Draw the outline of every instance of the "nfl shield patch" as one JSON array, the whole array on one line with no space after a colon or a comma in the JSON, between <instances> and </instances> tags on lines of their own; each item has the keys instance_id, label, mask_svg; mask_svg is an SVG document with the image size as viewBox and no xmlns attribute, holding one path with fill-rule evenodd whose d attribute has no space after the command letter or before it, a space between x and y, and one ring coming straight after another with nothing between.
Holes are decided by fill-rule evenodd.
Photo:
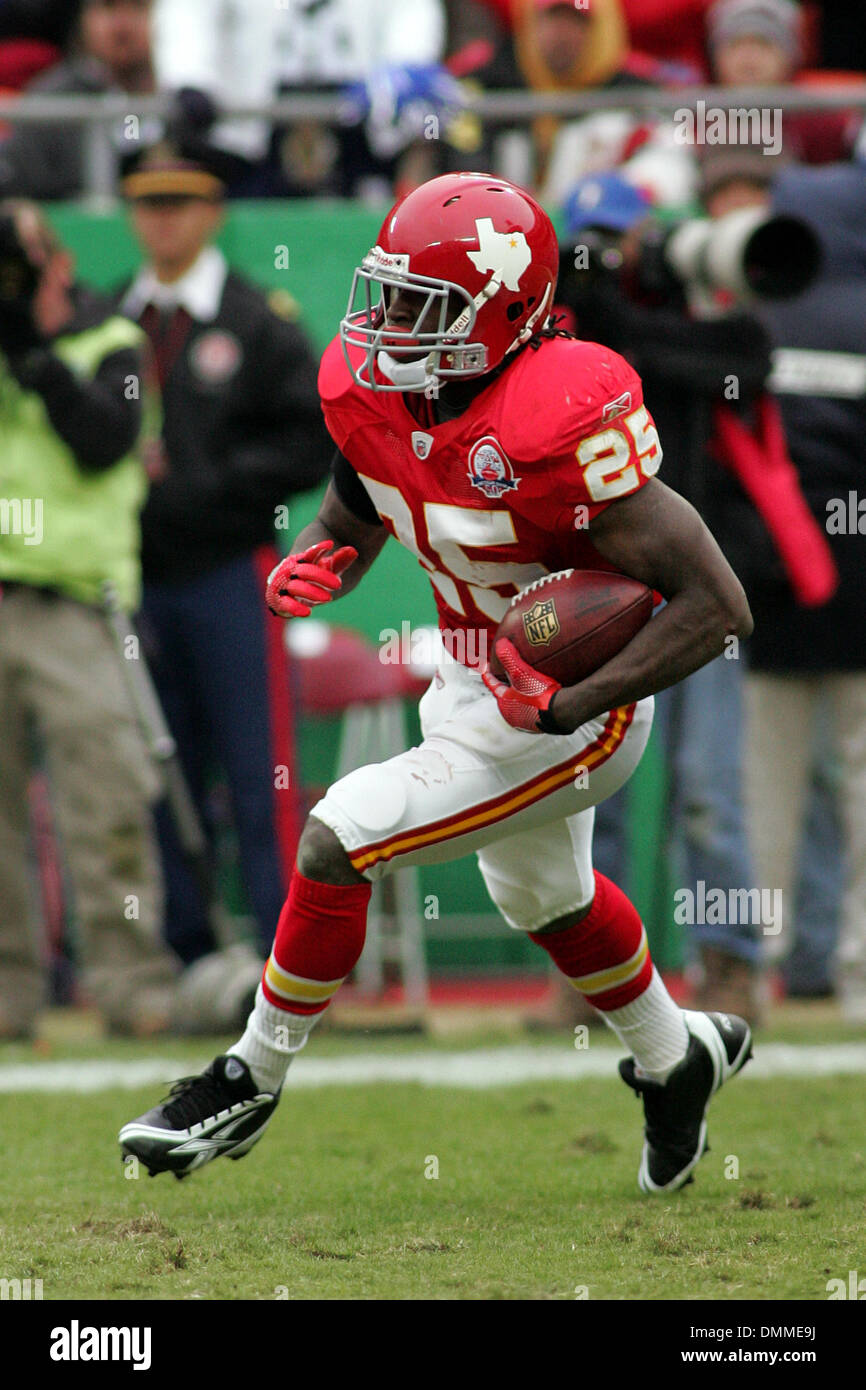
<instances>
[{"instance_id":1,"label":"nfl shield patch","mask_svg":"<svg viewBox=\"0 0 866 1390\"><path fill-rule=\"evenodd\" d=\"M536 601L532 606L523 616L524 631L528 641L535 646L547 645L560 631L560 626L555 606L555 600L550 598Z\"/></svg>"}]
</instances>

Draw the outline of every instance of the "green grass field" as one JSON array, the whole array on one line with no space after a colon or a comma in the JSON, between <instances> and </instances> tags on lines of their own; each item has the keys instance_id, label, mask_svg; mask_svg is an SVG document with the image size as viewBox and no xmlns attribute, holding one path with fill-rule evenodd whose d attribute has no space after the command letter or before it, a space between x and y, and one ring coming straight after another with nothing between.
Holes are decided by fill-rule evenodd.
<instances>
[{"instance_id":1,"label":"green grass field","mask_svg":"<svg viewBox=\"0 0 866 1390\"><path fill-rule=\"evenodd\" d=\"M119 1125L157 1101L161 1086L78 1095L0 1093L0 1242L3 1277L40 1278L47 1299L575 1299L675 1300L826 1299L826 1281L866 1267L866 1143L861 1120L863 1077L854 1075L810 1079L734 1080L712 1104L709 1152L693 1186L661 1202L645 1198L635 1188L641 1129L640 1104L616 1078L549 1081L476 1091L401 1083L330 1086L286 1092L265 1140L241 1163L219 1160L185 1181L124 1174L114 1140ZM486 1035L454 1042L321 1036L296 1063L363 1052L388 1056L514 1042L516 1038ZM220 1044L58 1043L50 1059L166 1057L194 1071ZM858 1037L853 1031L830 1026L798 1041L839 1041ZM34 1058L26 1048L0 1048L0 1070Z\"/></svg>"}]
</instances>

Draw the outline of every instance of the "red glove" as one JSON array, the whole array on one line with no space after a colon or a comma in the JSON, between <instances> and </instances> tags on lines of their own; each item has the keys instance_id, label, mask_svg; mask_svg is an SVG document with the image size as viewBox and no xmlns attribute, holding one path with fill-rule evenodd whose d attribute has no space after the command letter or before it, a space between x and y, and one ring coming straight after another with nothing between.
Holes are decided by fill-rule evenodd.
<instances>
[{"instance_id":1,"label":"red glove","mask_svg":"<svg viewBox=\"0 0 866 1390\"><path fill-rule=\"evenodd\" d=\"M358 552L351 546L343 546L332 554L321 558L334 544L333 540L322 540L303 551L287 556L275 568L268 577L265 600L272 612L281 617L300 617L309 615L313 606L331 601L342 582L339 576L357 558Z\"/></svg>"},{"instance_id":2,"label":"red glove","mask_svg":"<svg viewBox=\"0 0 866 1390\"><path fill-rule=\"evenodd\" d=\"M502 717L513 727L534 733L547 732L567 732L556 728L552 714L546 715L554 696L562 687L558 682L533 669L521 658L513 644L507 639L500 639L494 646L495 654L507 674L509 683L500 680L490 671L489 662L482 673L483 682L495 697Z\"/></svg>"}]
</instances>

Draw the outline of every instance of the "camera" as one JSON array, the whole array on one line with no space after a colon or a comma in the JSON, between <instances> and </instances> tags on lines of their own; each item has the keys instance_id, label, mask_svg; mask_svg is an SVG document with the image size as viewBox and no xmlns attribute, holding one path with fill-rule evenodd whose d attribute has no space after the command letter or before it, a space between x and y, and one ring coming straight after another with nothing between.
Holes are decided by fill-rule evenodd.
<instances>
[{"instance_id":1,"label":"camera","mask_svg":"<svg viewBox=\"0 0 866 1390\"><path fill-rule=\"evenodd\" d=\"M640 291L666 300L684 291L726 291L740 302L791 297L806 289L816 276L821 258L819 241L806 222L789 215L769 215L759 208L737 209L717 219L693 218L667 225L655 224L640 232L636 261L629 268L619 235L597 228L586 229L581 239L588 252L588 268L598 274L617 274L630 270Z\"/></svg>"},{"instance_id":2,"label":"camera","mask_svg":"<svg viewBox=\"0 0 866 1390\"><path fill-rule=\"evenodd\" d=\"M767 215L762 209L746 208L733 211L718 219L695 218L675 225L661 237L661 251L665 264L680 283L711 291L725 290L739 300L788 298L802 292L814 279L820 264L820 249L817 237L805 222L790 215Z\"/></svg>"}]
</instances>

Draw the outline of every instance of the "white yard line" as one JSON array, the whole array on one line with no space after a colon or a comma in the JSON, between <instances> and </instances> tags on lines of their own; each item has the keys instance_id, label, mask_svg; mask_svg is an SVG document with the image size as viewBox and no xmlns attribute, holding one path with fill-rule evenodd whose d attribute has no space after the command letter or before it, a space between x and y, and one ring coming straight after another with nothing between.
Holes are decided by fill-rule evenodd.
<instances>
[{"instance_id":1,"label":"white yard line","mask_svg":"<svg viewBox=\"0 0 866 1390\"><path fill-rule=\"evenodd\" d=\"M561 1047L525 1048L513 1046L458 1052L422 1050L407 1055L382 1055L369 1052L334 1058L301 1057L291 1070L286 1089L317 1088L330 1085L359 1085L377 1083L409 1083L463 1089L481 1089L538 1081L579 1081L585 1078L614 1077L620 1051L610 1046L591 1046L583 1051ZM0 1093L85 1093L163 1085L194 1070L191 1064L156 1058L133 1061L90 1060L34 1061L0 1067ZM797 1078L866 1073L866 1043L812 1045L765 1044L757 1046L757 1055L742 1074L745 1079Z\"/></svg>"}]
</instances>

